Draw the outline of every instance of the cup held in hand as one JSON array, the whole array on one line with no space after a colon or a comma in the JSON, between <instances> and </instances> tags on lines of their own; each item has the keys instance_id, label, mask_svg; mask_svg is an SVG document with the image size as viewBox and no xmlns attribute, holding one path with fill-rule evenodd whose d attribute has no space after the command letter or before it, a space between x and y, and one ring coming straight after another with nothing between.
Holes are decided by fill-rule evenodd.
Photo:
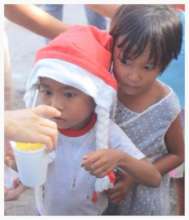
<instances>
[{"instance_id":1,"label":"cup held in hand","mask_svg":"<svg viewBox=\"0 0 189 220\"><path fill-rule=\"evenodd\" d=\"M21 143L11 142L11 145L13 149L17 166L20 180L25 186L32 187L37 187L44 184L46 180L47 175L48 161L48 154L45 149L45 146L41 144L37 144Z\"/></svg>"}]
</instances>

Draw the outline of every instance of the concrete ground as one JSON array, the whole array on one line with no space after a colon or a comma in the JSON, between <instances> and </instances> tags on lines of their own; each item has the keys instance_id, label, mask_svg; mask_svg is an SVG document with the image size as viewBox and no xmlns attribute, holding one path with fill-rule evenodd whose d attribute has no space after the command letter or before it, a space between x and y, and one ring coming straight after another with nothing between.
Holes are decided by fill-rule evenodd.
<instances>
[{"instance_id":1,"label":"concrete ground","mask_svg":"<svg viewBox=\"0 0 189 220\"><path fill-rule=\"evenodd\" d=\"M8 37L9 44L10 50L11 62L12 68L13 84L15 91L15 96L13 100L13 108L16 109L24 106L22 99L24 92L25 85L27 77L31 69L34 59L34 55L37 49L44 45L44 38L30 32L10 22L6 21L5 23L5 27ZM5 202L5 215L10 216L27 215L25 216L35 215L35 205L34 198L32 190L28 189L20 196L18 200L14 201ZM86 23L86 19L84 13L83 7L80 5L70 5L65 7L65 12L64 21L67 23ZM175 210L175 193L173 187L171 189L172 198L171 196L172 213L174 216Z\"/></svg>"}]
</instances>

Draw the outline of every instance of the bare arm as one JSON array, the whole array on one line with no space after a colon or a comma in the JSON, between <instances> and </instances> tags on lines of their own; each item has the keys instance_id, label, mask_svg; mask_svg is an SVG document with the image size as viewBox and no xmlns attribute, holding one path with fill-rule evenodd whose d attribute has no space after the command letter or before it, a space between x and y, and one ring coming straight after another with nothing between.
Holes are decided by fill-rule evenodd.
<instances>
[{"instance_id":1,"label":"bare arm","mask_svg":"<svg viewBox=\"0 0 189 220\"><path fill-rule=\"evenodd\" d=\"M98 13L103 16L105 16L111 18L112 18L115 13L120 6L119 4L87 4L86 6L92 10Z\"/></svg>"},{"instance_id":2,"label":"bare arm","mask_svg":"<svg viewBox=\"0 0 189 220\"><path fill-rule=\"evenodd\" d=\"M158 160L154 163L155 166L159 171L162 175L170 171L175 168L183 162L184 158L184 140L183 129L181 126L181 125L179 117L177 117L168 130L167 135L166 133L165 139L166 147L167 145L168 154L164 156Z\"/></svg>"},{"instance_id":3,"label":"bare arm","mask_svg":"<svg viewBox=\"0 0 189 220\"><path fill-rule=\"evenodd\" d=\"M161 176L153 164L151 164L144 159L140 160L138 160L134 158L127 155L126 157L123 153L123 155L122 158L118 164L119 168L120 167L128 173L128 175L132 176L134 178L135 182L148 186L155 187L159 186L161 180Z\"/></svg>"},{"instance_id":4,"label":"bare arm","mask_svg":"<svg viewBox=\"0 0 189 220\"><path fill-rule=\"evenodd\" d=\"M31 5L27 4L6 4L5 7L5 16L11 21L17 24L26 28L35 33L51 39L63 32L66 31L69 26L60 21L42 10L36 6Z\"/></svg>"},{"instance_id":5,"label":"bare arm","mask_svg":"<svg viewBox=\"0 0 189 220\"><path fill-rule=\"evenodd\" d=\"M165 137L165 141L167 146L168 151L167 155L163 156L155 162L154 163L154 167L163 175L173 169L181 163L183 162L184 156L184 145L183 130L180 124L179 118L177 118L170 127ZM124 174L119 180L116 184L113 189L112 189L107 192L109 197L113 202L118 203L122 201L125 197L128 192L136 183L140 183L141 185L141 182L137 181L137 179L133 177L132 173L128 173L125 179ZM142 165L139 169L144 168ZM123 164L123 168L124 166L124 162Z\"/></svg>"}]
</instances>

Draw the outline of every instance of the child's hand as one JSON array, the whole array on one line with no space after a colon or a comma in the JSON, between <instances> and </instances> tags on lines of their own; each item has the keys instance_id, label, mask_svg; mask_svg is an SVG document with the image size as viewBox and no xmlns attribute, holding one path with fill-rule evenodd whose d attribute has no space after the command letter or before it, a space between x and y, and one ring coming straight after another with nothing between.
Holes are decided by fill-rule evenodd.
<instances>
[{"instance_id":1,"label":"child's hand","mask_svg":"<svg viewBox=\"0 0 189 220\"><path fill-rule=\"evenodd\" d=\"M4 197L5 201L15 200L18 199L18 198L22 192L27 188L21 184L23 183L21 183L18 179L16 180L15 180L14 184L14 188L8 189L5 187L4 188Z\"/></svg>"},{"instance_id":2,"label":"child's hand","mask_svg":"<svg viewBox=\"0 0 189 220\"><path fill-rule=\"evenodd\" d=\"M107 173L111 171L117 166L119 161L122 156L122 152L120 150L112 149L101 149L94 152L92 152L88 154L83 157L82 166L93 175L97 176L98 177L104 177Z\"/></svg>"},{"instance_id":3,"label":"child's hand","mask_svg":"<svg viewBox=\"0 0 189 220\"><path fill-rule=\"evenodd\" d=\"M114 203L118 204L122 202L126 197L127 194L132 188L135 184L135 183L134 179L125 172L126 173L120 173L117 179L116 183L113 188L106 191L107 194L109 199Z\"/></svg>"}]
</instances>

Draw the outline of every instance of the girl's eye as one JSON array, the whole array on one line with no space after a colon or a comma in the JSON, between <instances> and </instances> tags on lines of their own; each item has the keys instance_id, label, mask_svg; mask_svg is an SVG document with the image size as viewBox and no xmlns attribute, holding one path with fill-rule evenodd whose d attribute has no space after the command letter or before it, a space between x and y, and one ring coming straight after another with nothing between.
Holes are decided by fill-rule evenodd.
<instances>
[{"instance_id":1,"label":"girl's eye","mask_svg":"<svg viewBox=\"0 0 189 220\"><path fill-rule=\"evenodd\" d=\"M128 65L131 64L131 60L127 59L125 59L121 61L124 65Z\"/></svg>"},{"instance_id":2,"label":"girl's eye","mask_svg":"<svg viewBox=\"0 0 189 220\"><path fill-rule=\"evenodd\" d=\"M72 97L76 96L76 94L72 92L64 92L64 97L68 98L72 98Z\"/></svg>"},{"instance_id":3,"label":"girl's eye","mask_svg":"<svg viewBox=\"0 0 189 220\"><path fill-rule=\"evenodd\" d=\"M151 70L154 69L154 65L152 64L146 64L144 68L147 70Z\"/></svg>"}]
</instances>

